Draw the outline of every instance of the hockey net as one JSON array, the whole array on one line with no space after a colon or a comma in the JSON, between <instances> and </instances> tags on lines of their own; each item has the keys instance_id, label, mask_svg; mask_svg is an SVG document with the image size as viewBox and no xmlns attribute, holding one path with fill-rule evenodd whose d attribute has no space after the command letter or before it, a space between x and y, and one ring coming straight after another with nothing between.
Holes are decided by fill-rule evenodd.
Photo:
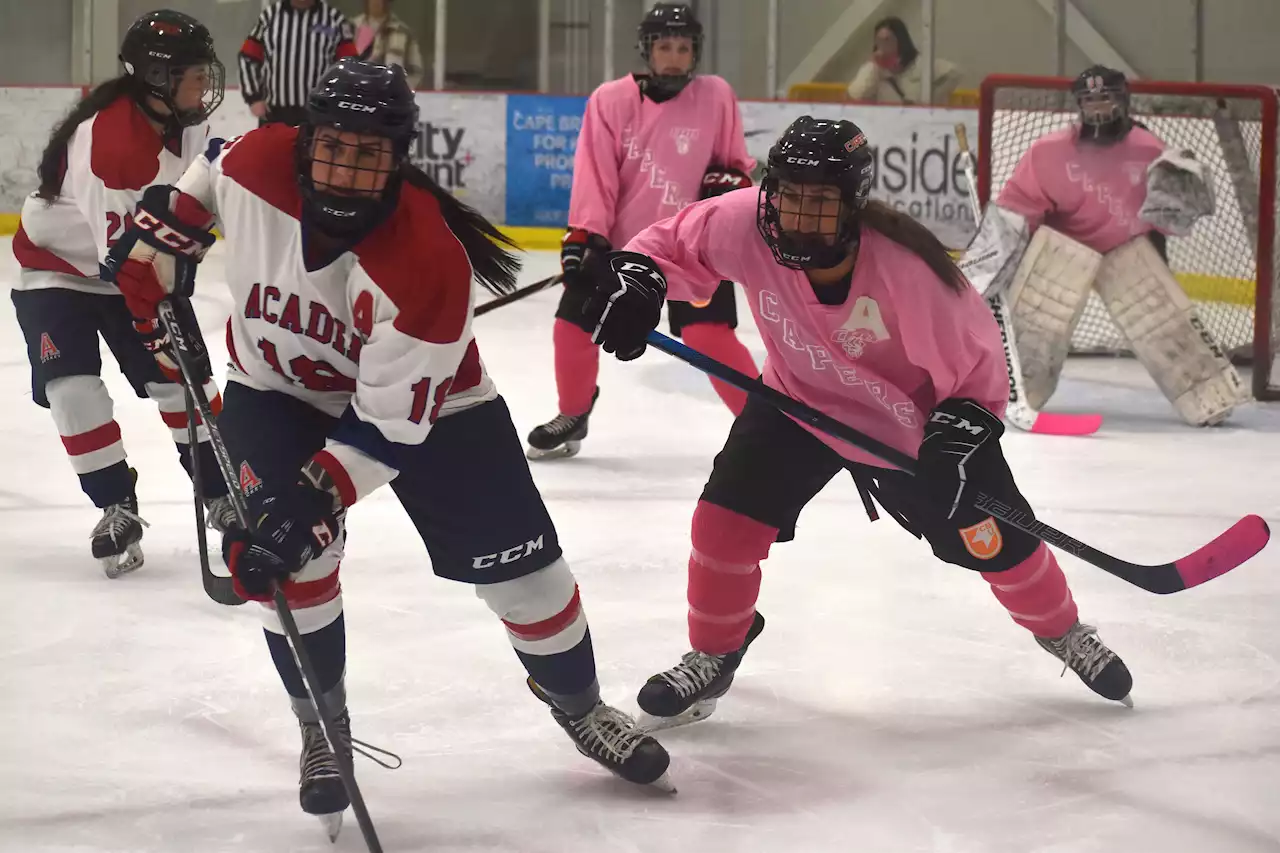
<instances>
[{"instance_id":1,"label":"hockey net","mask_svg":"<svg viewBox=\"0 0 1280 853\"><path fill-rule=\"evenodd\" d=\"M1217 212L1201 220L1187 238L1167 238L1168 265L1196 305L1201 321L1236 361L1253 363L1253 393L1257 399L1280 399L1280 384L1272 384L1278 318L1273 315L1280 265L1275 236L1277 209L1277 93L1268 87L1141 81L1131 81L1133 117L1172 148L1191 148L1214 175ZM983 205L1000 193L1019 160L1037 138L1074 122L1078 114L1068 78L995 75L982 83L979 124L979 197ZM1126 353L1125 341L1094 293L1072 337L1072 353Z\"/></svg>"}]
</instances>

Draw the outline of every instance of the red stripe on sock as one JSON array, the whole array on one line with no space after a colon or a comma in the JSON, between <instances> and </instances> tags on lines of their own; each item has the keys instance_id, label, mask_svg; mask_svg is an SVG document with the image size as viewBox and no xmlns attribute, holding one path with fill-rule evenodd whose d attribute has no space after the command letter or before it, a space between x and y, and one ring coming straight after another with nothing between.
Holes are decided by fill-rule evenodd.
<instances>
[{"instance_id":1,"label":"red stripe on sock","mask_svg":"<svg viewBox=\"0 0 1280 853\"><path fill-rule=\"evenodd\" d=\"M536 623L530 624L520 624L503 620L508 630L519 639L528 642L544 640L555 636L564 630L576 620L581 610L579 590L575 584L574 594L566 607L556 615Z\"/></svg>"},{"instance_id":2,"label":"red stripe on sock","mask_svg":"<svg viewBox=\"0 0 1280 853\"><path fill-rule=\"evenodd\" d=\"M113 420L106 424L86 432L71 436L60 437L69 456L78 456L102 449L121 441L121 432L118 423Z\"/></svg>"}]
</instances>

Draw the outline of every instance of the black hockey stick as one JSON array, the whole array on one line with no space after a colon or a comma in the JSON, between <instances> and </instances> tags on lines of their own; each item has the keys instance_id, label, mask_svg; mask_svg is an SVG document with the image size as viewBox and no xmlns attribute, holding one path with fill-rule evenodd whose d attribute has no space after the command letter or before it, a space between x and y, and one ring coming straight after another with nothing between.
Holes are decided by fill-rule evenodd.
<instances>
[{"instance_id":1,"label":"black hockey stick","mask_svg":"<svg viewBox=\"0 0 1280 853\"><path fill-rule=\"evenodd\" d=\"M980 491L972 504L983 512L1132 584L1157 594L1167 594L1199 585L1239 566L1262 550L1269 540L1269 527L1258 515L1247 515L1212 541L1189 555L1173 562L1155 565L1145 565L1128 562L1096 549ZM703 371L762 399L787 414L819 430L859 448L904 471L914 474L915 460L908 455L854 429L807 405L656 331L651 331L646 339L649 344Z\"/></svg>"},{"instance_id":2,"label":"black hockey stick","mask_svg":"<svg viewBox=\"0 0 1280 853\"><path fill-rule=\"evenodd\" d=\"M273 591L273 601L296 661L305 679L305 684L337 765L340 777L349 798L367 847L370 853L382 853L381 845L354 775L351 754L344 750L338 738L332 710L322 692L317 689L320 682L284 593L277 586ZM192 351L193 339L185 333L170 296L159 304L158 316L172 343L171 351L182 373L187 388L208 430L211 447L228 488L228 493L240 524L246 530L251 529L246 501L239 484L239 480L201 384L195 381L189 355Z\"/></svg>"},{"instance_id":3,"label":"black hockey stick","mask_svg":"<svg viewBox=\"0 0 1280 853\"><path fill-rule=\"evenodd\" d=\"M510 293L486 302L475 309L475 316L481 316L495 309L519 300L559 283L563 280L562 274L558 274L522 287Z\"/></svg>"},{"instance_id":4,"label":"black hockey stick","mask_svg":"<svg viewBox=\"0 0 1280 853\"><path fill-rule=\"evenodd\" d=\"M191 464L199 558L203 588L209 598L219 604L233 606L244 604L245 600L235 592L233 578L216 575L212 572L209 559L204 509L205 493L201 468L197 456L199 447L196 405L190 388L184 381L183 386Z\"/></svg>"}]
</instances>

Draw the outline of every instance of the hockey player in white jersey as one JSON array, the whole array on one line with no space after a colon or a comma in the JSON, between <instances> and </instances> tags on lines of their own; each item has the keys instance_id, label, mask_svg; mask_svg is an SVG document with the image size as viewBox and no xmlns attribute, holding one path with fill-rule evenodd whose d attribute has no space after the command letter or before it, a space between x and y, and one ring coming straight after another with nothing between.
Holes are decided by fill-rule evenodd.
<instances>
[{"instance_id":1,"label":"hockey player in white jersey","mask_svg":"<svg viewBox=\"0 0 1280 853\"><path fill-rule=\"evenodd\" d=\"M148 185L172 183L205 150L207 119L223 98L223 74L207 28L187 15L162 9L142 16L129 28L120 50L125 73L94 88L53 132L39 166L40 189L25 201L12 249L22 269L11 296L27 344L34 401L49 409L83 491L104 513L92 532L91 550L110 578L138 568L144 562L140 544L143 531L132 471L127 462L120 429L113 417L113 401L100 376L99 336L105 341L137 394L154 399L176 442L182 464L191 472L192 458L182 389L170 362L140 341L125 303L116 287L100 277L100 263L131 221L131 214ZM201 465L211 526L222 529L234 516L202 426L195 464ZM217 405L216 386L208 384L207 392ZM154 343L154 329L138 329Z\"/></svg>"},{"instance_id":2,"label":"hockey player in white jersey","mask_svg":"<svg viewBox=\"0 0 1280 853\"><path fill-rule=\"evenodd\" d=\"M255 529L226 535L223 553L243 595L267 601L272 582L281 582L345 739L351 737L344 685L345 632L338 572L347 507L388 483L424 539L436 575L476 585L476 593L502 621L534 691L583 753L632 783L660 783L668 764L667 752L625 715L601 702L591 641L576 585L523 453L505 403L485 371L472 330L475 280L498 294L512 290L518 262L499 245L507 240L479 214L455 199L407 160L418 117L413 95L401 68L344 59L331 68L311 95L302 128L271 124L209 150L173 188L156 188L144 199L136 225L174 236L173 245L211 243L206 231L215 215L227 243L226 273L234 304L226 332L232 360L219 427L238 471ZM267 644L301 723L303 745L300 796L303 811L323 815L339 814L349 803L278 621L269 604L264 610ZM121 286L138 316L152 317L172 286L171 263L139 242L118 272Z\"/></svg>"},{"instance_id":3,"label":"hockey player in white jersey","mask_svg":"<svg viewBox=\"0 0 1280 853\"><path fill-rule=\"evenodd\" d=\"M1182 418L1192 425L1211 425L1225 420L1242 397L1243 387L1238 374L1197 317L1193 305L1168 268L1164 257L1165 235L1186 236L1198 218L1214 213L1213 183L1192 150L1168 150L1162 141L1131 118L1129 86L1122 72L1096 65L1082 72L1071 86L1080 111L1077 123L1037 139L1019 161L1012 176L986 212L980 232L961 267L984 294L1009 300L1029 406L1039 409L1056 389L1072 334L1093 288L1136 354Z\"/></svg>"}]
</instances>

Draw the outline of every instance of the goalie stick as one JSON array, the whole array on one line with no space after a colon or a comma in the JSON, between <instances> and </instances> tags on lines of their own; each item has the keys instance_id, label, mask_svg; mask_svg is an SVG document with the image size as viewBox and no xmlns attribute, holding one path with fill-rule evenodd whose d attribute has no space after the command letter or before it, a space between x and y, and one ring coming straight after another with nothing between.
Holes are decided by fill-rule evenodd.
<instances>
[{"instance_id":1,"label":"goalie stick","mask_svg":"<svg viewBox=\"0 0 1280 853\"><path fill-rule=\"evenodd\" d=\"M319 679L284 593L276 586L273 591L273 603L285 632L295 660L305 680L305 685L337 765L340 777L349 798L367 847L370 853L382 853L382 848L355 778L350 755L343 749L337 736L332 710L322 692L312 687L319 684ZM211 407L201 384L195 380L190 358L194 341L185 334L173 303L173 296L159 302L158 317L172 341L171 352L182 374L185 387L207 428L211 447L228 488L228 493L240 524L246 531L251 529L247 504L232 462L213 415ZM329 824L330 840L336 839L336 826Z\"/></svg>"},{"instance_id":2,"label":"goalie stick","mask_svg":"<svg viewBox=\"0 0 1280 853\"><path fill-rule=\"evenodd\" d=\"M1072 436L1088 435L1096 432L1102 423L1102 415L1096 414L1045 413L1032 408L1027 402L1022 372L1011 315L1006 301L1001 293L987 299L1000 329L1009 380L1009 399L1004 419L1019 430L1040 434ZM968 196L976 224L982 222L982 211L977 197L976 178L972 154L968 145L966 127L961 123L956 123L955 130L962 166L968 185Z\"/></svg>"},{"instance_id":3,"label":"goalie stick","mask_svg":"<svg viewBox=\"0 0 1280 853\"><path fill-rule=\"evenodd\" d=\"M1245 516L1211 542L1182 558L1169 563L1147 565L1128 562L1092 547L980 491L972 505L1015 528L1037 538L1134 585L1156 594L1169 594L1202 584L1239 566L1262 550L1269 540L1269 527L1258 515ZM758 397L798 420L869 453L899 469L914 474L915 460L907 454L862 433L833 418L722 363L710 358L654 330L645 339L651 345L704 372Z\"/></svg>"}]
</instances>

